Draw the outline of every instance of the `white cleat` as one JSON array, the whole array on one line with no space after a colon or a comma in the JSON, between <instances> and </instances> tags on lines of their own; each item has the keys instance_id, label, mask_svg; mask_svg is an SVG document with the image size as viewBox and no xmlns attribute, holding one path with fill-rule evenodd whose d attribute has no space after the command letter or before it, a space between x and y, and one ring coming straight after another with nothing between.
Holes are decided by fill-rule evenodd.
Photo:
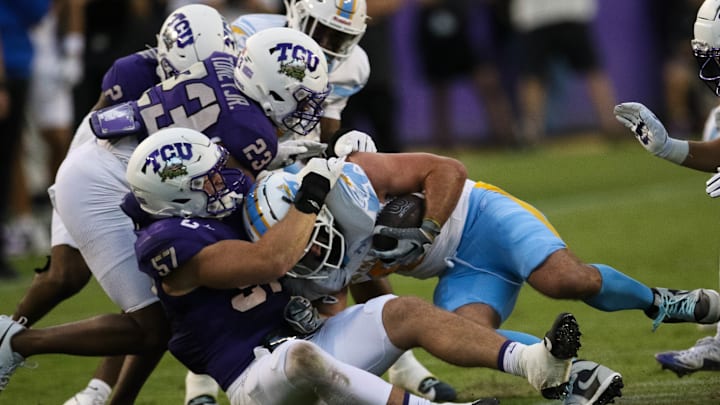
<instances>
[{"instance_id":1,"label":"white cleat","mask_svg":"<svg viewBox=\"0 0 720 405\"><path fill-rule=\"evenodd\" d=\"M24 365L24 358L13 350L10 342L13 336L26 328L22 324L13 320L9 316L2 315L0 318L0 392L5 389L9 382L10 378L17 368Z\"/></svg>"},{"instance_id":2,"label":"white cleat","mask_svg":"<svg viewBox=\"0 0 720 405\"><path fill-rule=\"evenodd\" d=\"M720 340L714 337L706 337L697 341L695 345L688 349L680 351L674 351L659 353L655 355L656 360L661 364L663 369L668 369L676 373L679 377L699 371L720 371Z\"/></svg>"}]
</instances>

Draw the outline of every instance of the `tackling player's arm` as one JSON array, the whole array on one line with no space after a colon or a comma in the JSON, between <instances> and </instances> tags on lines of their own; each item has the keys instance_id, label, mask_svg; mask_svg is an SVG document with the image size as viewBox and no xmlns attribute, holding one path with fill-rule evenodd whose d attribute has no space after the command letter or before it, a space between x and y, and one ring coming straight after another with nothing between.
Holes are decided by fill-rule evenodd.
<instances>
[{"instance_id":1,"label":"tackling player's arm","mask_svg":"<svg viewBox=\"0 0 720 405\"><path fill-rule=\"evenodd\" d=\"M286 217L271 228L256 243L240 240L223 240L209 245L201 250L188 261L163 279L163 286L169 294L182 294L200 286L221 289L230 287L257 284L267 284L281 277L299 261L304 253L304 249L313 229L316 215L303 213L292 207Z\"/></svg>"}]
</instances>

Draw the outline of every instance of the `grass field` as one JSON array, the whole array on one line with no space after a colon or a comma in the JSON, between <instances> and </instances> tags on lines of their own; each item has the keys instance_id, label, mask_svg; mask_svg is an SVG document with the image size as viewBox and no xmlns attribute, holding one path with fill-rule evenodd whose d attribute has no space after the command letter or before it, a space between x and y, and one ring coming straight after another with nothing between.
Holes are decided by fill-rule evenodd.
<instances>
[{"instance_id":1,"label":"grass field","mask_svg":"<svg viewBox=\"0 0 720 405\"><path fill-rule=\"evenodd\" d=\"M530 152L469 152L455 153L468 167L471 178L492 183L535 205L545 213L577 255L586 261L609 264L649 285L688 289L702 287L717 288L720 257L720 204L705 195L704 184L709 175L681 168L651 156L631 140L613 146L586 140L572 140ZM693 324L662 325L655 333L651 332L651 321L639 311L603 313L580 303L550 300L525 287L514 314L504 327L543 335L558 312L569 311L576 315L584 335L580 355L603 363L623 374L626 387L617 404L720 404L720 373L704 372L680 379L668 371L662 371L652 355L659 351L686 347L714 330L701 330ZM39 366L34 369L20 369L13 377L6 391L0 395L0 404L62 404L67 397L85 385L98 362L94 359L55 355L43 355L32 358ZM506 405L552 404L557 402L543 400L523 380L494 371L456 368L431 358L421 351L415 352L438 376L458 387L463 400L484 396L497 396ZM182 404L184 369L172 358L167 355L142 392L138 404ZM116 310L94 282L79 295L65 302L36 326L42 327ZM29 257L17 261L24 275L20 280L0 284L0 313L11 313L30 280L32 268L41 264L42 259ZM417 295L430 299L434 282L395 277L392 281L397 293Z\"/></svg>"}]
</instances>

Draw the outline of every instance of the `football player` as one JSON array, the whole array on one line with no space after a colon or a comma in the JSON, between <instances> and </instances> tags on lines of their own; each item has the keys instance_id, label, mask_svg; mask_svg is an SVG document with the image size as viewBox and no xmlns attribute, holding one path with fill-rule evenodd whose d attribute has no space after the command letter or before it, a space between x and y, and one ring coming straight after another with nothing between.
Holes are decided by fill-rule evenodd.
<instances>
[{"instance_id":1,"label":"football player","mask_svg":"<svg viewBox=\"0 0 720 405\"><path fill-rule=\"evenodd\" d=\"M329 143L330 152L338 156L346 155L348 149L369 152L376 151L375 143L370 136L360 131L338 132L341 127L341 115L349 99L364 87L370 74L370 64L366 53L358 44L366 30L368 17L366 0L356 0L339 2L315 0L285 0L286 15L274 14L247 14L239 17L230 24L239 47L243 49L248 36L267 28L287 26L304 32L316 40L323 50L328 62L331 90L323 105L323 114L320 123L309 136L313 139ZM454 388L436 377L415 358L412 352L406 352L390 370L389 374L391 382L433 400L453 401L457 395ZM356 302L362 302L365 295L378 292L391 293L392 289L388 281L384 279L361 285L355 285L351 288ZM338 303L337 308L343 308L345 303Z\"/></svg>"},{"instance_id":2,"label":"football player","mask_svg":"<svg viewBox=\"0 0 720 405\"><path fill-rule=\"evenodd\" d=\"M179 72L216 51L236 54L236 46L227 23L215 9L204 5L190 5L179 8L170 14L164 22L159 33L157 47L132 54L117 60L104 76L98 101L93 110L139 98L144 91ZM86 285L92 274L55 208L52 217L52 248L48 264L37 272L29 289L19 303L13 317L17 320L21 319L30 327L60 302L76 293ZM98 370L86 389L77 394L67 401L67 405L104 403L110 392L110 387L106 382L115 381L122 359L109 360ZM87 141L94 139L87 116L76 131L70 150ZM140 388L137 383L126 385L122 381L117 392L119 397L133 397Z\"/></svg>"},{"instance_id":3,"label":"football player","mask_svg":"<svg viewBox=\"0 0 720 405\"><path fill-rule=\"evenodd\" d=\"M688 291L649 287L605 264L585 264L572 253L543 214L529 204L490 184L466 180L457 172L458 179L433 182L426 175L431 159L414 162L408 154L355 153L348 157L342 180L325 201L344 239L344 253L339 251L327 257L334 258L335 266L325 266L308 277L289 278L285 285L294 293L316 298L336 290L349 282L359 282L366 278L382 277L392 272L422 279L438 277L434 298L435 304L487 326L498 328L512 313L521 287L526 282L539 292L552 298L581 300L594 308L608 312L633 309L642 310L652 320L654 329L664 322L693 322L705 324L717 322L720 317L720 294L713 290L703 289ZM574 383L566 400L568 404L586 404L610 400L619 395L623 384L621 375L606 367L590 361L577 361L573 366ZM424 191L426 205L425 220L411 228L376 227L375 218L379 209L390 197ZM262 235L263 229L256 219L268 209L281 214L283 201L279 192L258 193L269 180L266 176L256 184L245 207L248 228L251 234ZM438 212L434 207L454 191L459 179L462 188L458 202L449 213ZM371 248L374 233L399 239L398 247L388 251ZM527 343L537 342L538 338L521 332L501 330L502 335Z\"/></svg>"},{"instance_id":4,"label":"football player","mask_svg":"<svg viewBox=\"0 0 720 405\"><path fill-rule=\"evenodd\" d=\"M62 336L78 336L58 350L65 352L93 355L127 353L143 353L126 361L153 362L145 373L131 374L134 383L144 379L163 353L166 343L167 324L160 305L150 288L150 279L136 271L133 227L117 206L129 189L123 175L128 158L140 138L150 136L161 127L185 125L204 131L227 147L235 164L253 174L266 168L277 152L277 128L300 133L310 131L319 120L320 105L328 91L326 63L317 44L306 35L292 29L278 28L259 33L250 40L240 60L235 55L217 52L177 76L150 89L138 100L109 107L92 113L90 119L93 131L102 138L82 143L69 154L59 171L54 188L53 202L69 234L93 273L108 294L124 311L124 315L108 315L47 332L62 342ZM189 40L183 33L189 28L181 17L168 41L175 41L174 46ZM110 336L106 338L91 337L96 342L102 341L108 344L101 350L85 342L90 336L85 327ZM135 398L119 397L117 390L111 401L118 403L131 403ZM252 97L237 87L242 85Z\"/></svg>"},{"instance_id":5,"label":"football player","mask_svg":"<svg viewBox=\"0 0 720 405\"><path fill-rule=\"evenodd\" d=\"M630 102L617 105L614 110L617 119L631 130L643 147L654 155L679 165L706 172L720 171L720 141L718 137L720 125L720 107L714 108L708 116L703 133L703 141L689 141L670 137L660 120L646 107L640 103ZM699 78L704 81L716 96L720 96L720 18L717 12L720 7L720 0L705 0L700 7L694 25L694 37L691 43L693 53L699 64ZM665 368L670 369L680 376L703 370L720 371L720 324L718 324L716 335L699 339L694 346L686 350L663 352L655 355L656 360ZM706 192L713 198L720 196L720 173L713 175L706 183Z\"/></svg>"},{"instance_id":6,"label":"football player","mask_svg":"<svg viewBox=\"0 0 720 405\"><path fill-rule=\"evenodd\" d=\"M489 329L435 308L422 300L386 295L341 312L322 323L307 299L292 298L278 281L304 253L317 219L323 216L323 202L342 172L341 159L312 159L298 175L297 191L284 219L252 244L239 224L241 210L231 211L234 206L224 163L226 152L199 132L179 128L164 130L140 144L129 160L127 177L142 212L135 221L141 223L136 246L141 269L154 279L155 287L173 326L170 351L191 370L211 374L228 394L231 403L279 404L320 402L331 404L426 404L431 402L402 391L358 369L381 375L403 351L417 345L456 365L493 367L525 377L548 397L554 394L559 382L567 382L570 360L579 347L579 330L571 314L561 316L548 335L551 351L542 342L529 346L506 340ZM459 163L446 158L444 162L453 174ZM433 165L434 170L445 170L444 165ZM294 338L302 333L307 341ZM148 214L156 221L146 219Z\"/></svg>"}]
</instances>

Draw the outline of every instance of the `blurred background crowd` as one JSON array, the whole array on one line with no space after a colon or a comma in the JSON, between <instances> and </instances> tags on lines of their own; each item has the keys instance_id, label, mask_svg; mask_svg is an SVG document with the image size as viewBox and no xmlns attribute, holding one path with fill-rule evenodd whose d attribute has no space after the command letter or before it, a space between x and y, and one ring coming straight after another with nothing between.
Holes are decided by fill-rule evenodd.
<instances>
[{"instance_id":1,"label":"blurred background crowd","mask_svg":"<svg viewBox=\"0 0 720 405\"><path fill-rule=\"evenodd\" d=\"M465 147L525 150L578 133L605 138L609 143L626 134L612 116L612 107L619 101L641 101L657 113L675 138L698 138L707 113L717 103L696 78L697 68L690 50L693 24L700 0L367 0L371 20L360 44L370 57L371 73L367 86L351 99L342 117L344 126L354 126L373 135L380 151L388 152L435 147L449 149ZM49 250L49 201L47 190L70 143L74 129L96 102L103 74L117 58L156 44L155 35L169 12L192 1L165 0L0 0L0 135L4 141L0 151L0 175L5 182L0 195L0 218L3 224L4 251L0 253L0 278L15 276L6 258L26 254L46 254ZM202 2L215 7L230 21L245 13L285 13L281 0L208 0Z\"/></svg>"}]
</instances>

